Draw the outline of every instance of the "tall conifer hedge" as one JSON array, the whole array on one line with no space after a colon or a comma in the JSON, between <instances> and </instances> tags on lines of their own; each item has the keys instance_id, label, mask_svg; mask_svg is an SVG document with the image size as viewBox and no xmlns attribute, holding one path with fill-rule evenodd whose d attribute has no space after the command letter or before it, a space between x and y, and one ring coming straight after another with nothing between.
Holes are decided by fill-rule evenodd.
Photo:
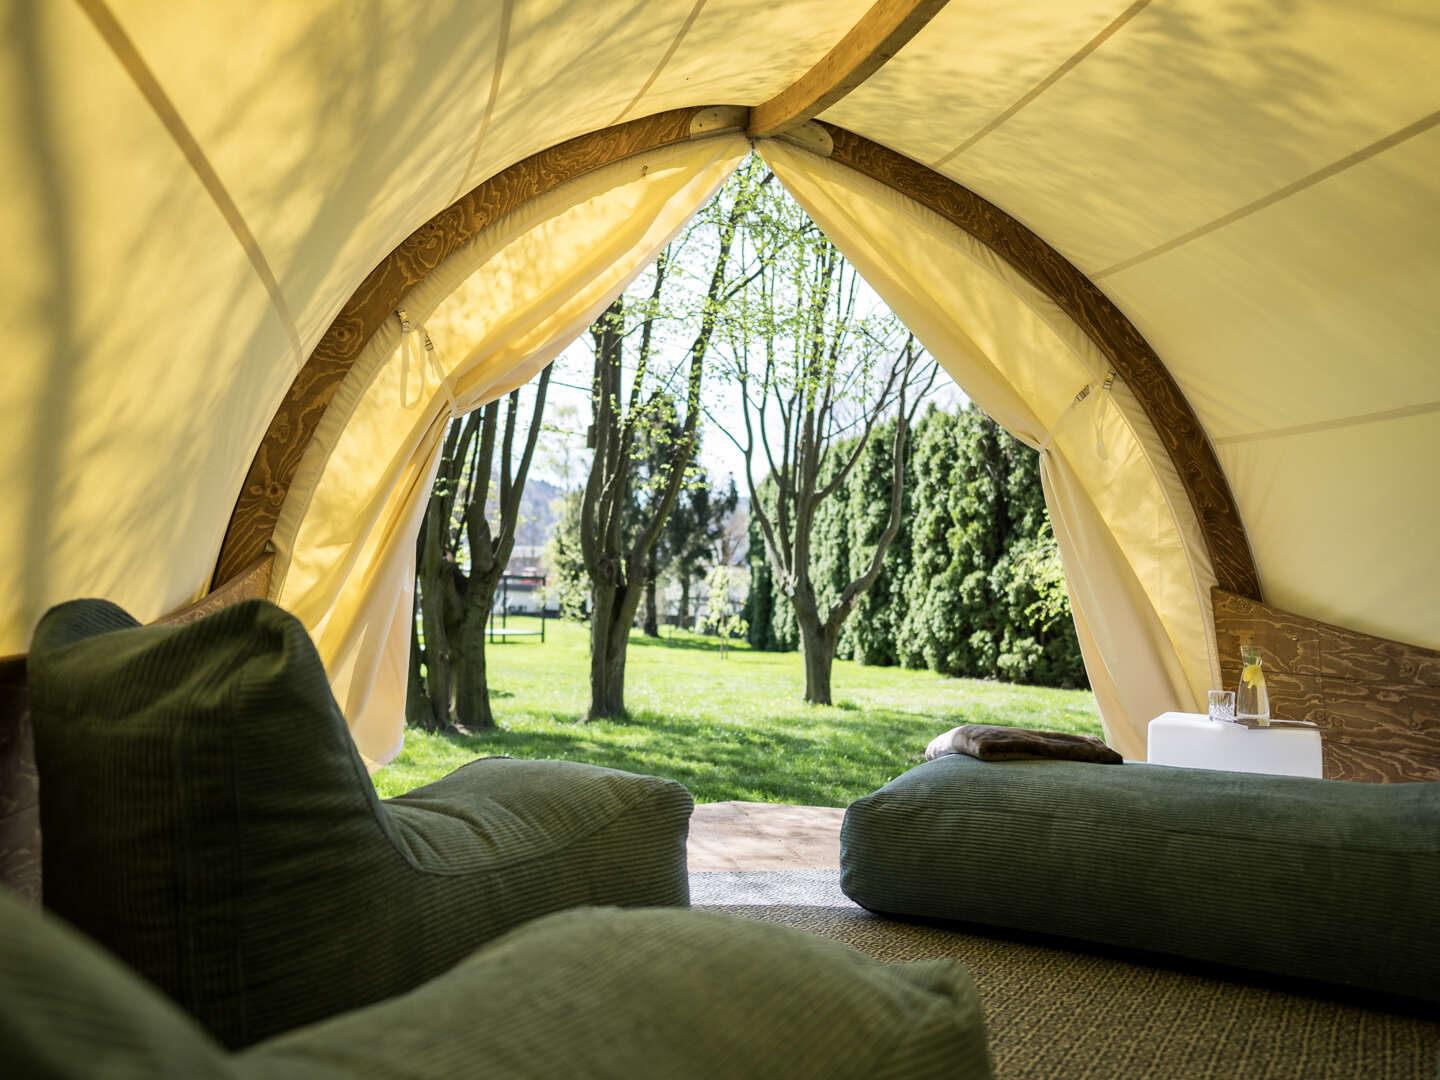
<instances>
[{"instance_id":1,"label":"tall conifer hedge","mask_svg":"<svg viewBox=\"0 0 1440 1080\"><path fill-rule=\"evenodd\" d=\"M1013 438L973 405L953 414L932 408L915 427L908 442L904 518L874 586L861 597L840 638L836 656L870 664L928 668L944 674L1055 686L1087 686L1041 486L1037 454ZM821 506L815 525L816 580L824 605L862 568L885 521L889 498L888 436L879 427L841 492ZM750 642L757 648L782 651L798 647L793 614L765 554L762 539L753 526L750 545L751 586L746 608Z\"/></svg>"}]
</instances>

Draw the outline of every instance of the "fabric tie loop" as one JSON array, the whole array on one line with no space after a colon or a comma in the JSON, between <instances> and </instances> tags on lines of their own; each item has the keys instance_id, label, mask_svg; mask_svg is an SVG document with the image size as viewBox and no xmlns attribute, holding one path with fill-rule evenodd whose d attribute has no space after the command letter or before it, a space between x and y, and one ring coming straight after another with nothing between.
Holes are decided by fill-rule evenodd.
<instances>
[{"instance_id":1,"label":"fabric tie loop","mask_svg":"<svg viewBox=\"0 0 1440 1080\"><path fill-rule=\"evenodd\" d=\"M445 394L450 403L453 415L456 410L456 404L449 380L440 362L433 340L423 324L412 323L405 309L399 308L395 313L401 324L400 358L401 363L400 384L400 402L402 408L411 409L419 406L424 402L428 385L427 375L433 374L437 381L437 388ZM419 390L413 402L409 398L409 382L412 361L416 369L419 381ZM420 341L414 340L417 333Z\"/></svg>"},{"instance_id":2,"label":"fabric tie loop","mask_svg":"<svg viewBox=\"0 0 1440 1080\"><path fill-rule=\"evenodd\" d=\"M1111 391L1116 375L1112 368L1101 381L1088 383L1082 387L1036 448L1039 452L1044 453L1071 416L1082 404L1093 397L1094 401L1093 422L1096 454L1102 460L1108 461L1108 449L1105 445L1103 427L1105 410L1111 399Z\"/></svg>"},{"instance_id":3,"label":"fabric tie loop","mask_svg":"<svg viewBox=\"0 0 1440 1080\"><path fill-rule=\"evenodd\" d=\"M1109 460L1108 450L1105 443L1103 427L1106 407L1111 403L1111 390L1115 377L1114 369L1108 371L1105 378L1101 384L1095 400L1093 421L1094 425L1096 453L1100 460L1105 461Z\"/></svg>"}]
</instances>

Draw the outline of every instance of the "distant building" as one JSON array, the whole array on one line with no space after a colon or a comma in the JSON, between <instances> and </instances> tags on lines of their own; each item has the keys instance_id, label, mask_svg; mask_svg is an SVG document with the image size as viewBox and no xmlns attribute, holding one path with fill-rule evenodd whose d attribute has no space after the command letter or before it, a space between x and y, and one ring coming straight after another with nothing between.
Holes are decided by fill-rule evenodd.
<instances>
[{"instance_id":1,"label":"distant building","mask_svg":"<svg viewBox=\"0 0 1440 1080\"><path fill-rule=\"evenodd\" d=\"M511 614L540 614L545 603L545 575L541 562L543 545L517 545L513 549L495 597L495 612L504 610Z\"/></svg>"}]
</instances>

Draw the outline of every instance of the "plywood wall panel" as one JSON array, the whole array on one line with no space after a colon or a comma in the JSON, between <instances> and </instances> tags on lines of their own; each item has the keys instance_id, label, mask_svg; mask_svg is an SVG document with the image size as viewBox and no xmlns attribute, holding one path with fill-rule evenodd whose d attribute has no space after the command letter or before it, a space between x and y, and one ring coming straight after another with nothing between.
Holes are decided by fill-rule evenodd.
<instances>
[{"instance_id":1,"label":"plywood wall panel","mask_svg":"<svg viewBox=\"0 0 1440 1080\"><path fill-rule=\"evenodd\" d=\"M1440 652L1382 638L1306 618L1216 588L1213 593L1217 638L1225 687L1238 685L1241 644L1255 644L1263 647L1272 712L1276 717L1314 722L1322 729L1326 778L1373 782L1440 781Z\"/></svg>"}]
</instances>

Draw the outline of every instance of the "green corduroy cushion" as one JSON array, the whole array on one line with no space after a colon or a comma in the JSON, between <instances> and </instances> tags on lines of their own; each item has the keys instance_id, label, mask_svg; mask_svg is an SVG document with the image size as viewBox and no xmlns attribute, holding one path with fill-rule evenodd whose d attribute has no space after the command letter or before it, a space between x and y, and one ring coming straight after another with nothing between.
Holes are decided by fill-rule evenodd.
<instances>
[{"instance_id":1,"label":"green corduroy cushion","mask_svg":"<svg viewBox=\"0 0 1440 1080\"><path fill-rule=\"evenodd\" d=\"M1067 761L986 762L952 755L919 766L848 807L842 830L842 889L859 904L878 912L935 917L1042 932L1434 1000L1440 994L1440 783L1377 785L1142 765L1107 767Z\"/></svg>"},{"instance_id":2,"label":"green corduroy cushion","mask_svg":"<svg viewBox=\"0 0 1440 1080\"><path fill-rule=\"evenodd\" d=\"M560 913L513 931L444 977L404 998L254 1047L240 1060L292 1063L357 1077L422 1076L678 1078L809 1078L870 1080L975 1079L990 1077L982 1010L968 972L952 960L885 965L837 943L779 926L695 911L623 911L605 909ZM371 1033L383 1024L392 1035L379 1045Z\"/></svg>"},{"instance_id":3,"label":"green corduroy cushion","mask_svg":"<svg viewBox=\"0 0 1440 1080\"><path fill-rule=\"evenodd\" d=\"M990 1076L981 1008L967 971L952 961L884 965L835 943L782 927L691 911L586 909L549 916L512 932L409 994L291 1032L230 1056L186 1015L119 963L63 925L0 892L0 1063L6 1077L60 1080L200 1080L223 1077L238 1080L442 1080L471 1076L508 1080L527 1078L814 1078L818 1080L984 1080Z\"/></svg>"},{"instance_id":4,"label":"green corduroy cushion","mask_svg":"<svg viewBox=\"0 0 1440 1080\"><path fill-rule=\"evenodd\" d=\"M108 1080L148 1080L172 1077L212 1078L234 1076L223 1050L187 1015L115 959L59 921L22 902L5 889L0 889L0 1072L7 1080L104 1078Z\"/></svg>"},{"instance_id":5,"label":"green corduroy cushion","mask_svg":"<svg viewBox=\"0 0 1440 1080\"><path fill-rule=\"evenodd\" d=\"M581 905L686 905L685 841L692 801L679 783L572 763L482 760L394 801L378 802L306 631L294 618L264 601L243 602L190 625L145 627L104 601L74 601L50 611L35 632L29 667L45 849L44 904L112 950L188 1009L228 1046L237 1046L413 988L501 933L540 914Z\"/></svg>"}]
</instances>

